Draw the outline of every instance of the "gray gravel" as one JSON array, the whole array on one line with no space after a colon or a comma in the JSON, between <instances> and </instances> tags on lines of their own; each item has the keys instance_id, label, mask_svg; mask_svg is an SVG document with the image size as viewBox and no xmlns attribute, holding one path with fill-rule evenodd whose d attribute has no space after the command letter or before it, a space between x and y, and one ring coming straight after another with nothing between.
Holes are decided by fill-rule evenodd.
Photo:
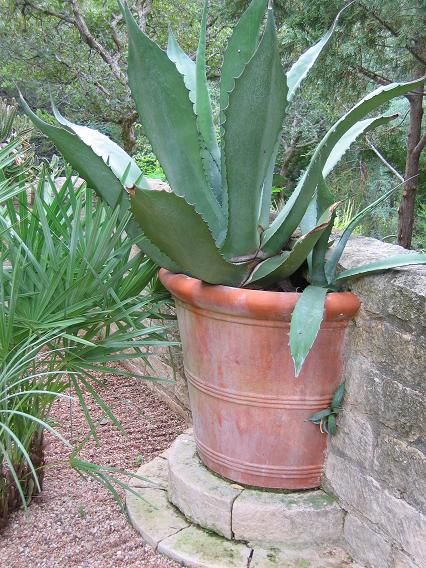
<instances>
[{"instance_id":1,"label":"gray gravel","mask_svg":"<svg viewBox=\"0 0 426 568\"><path fill-rule=\"evenodd\" d=\"M66 463L67 450L60 441L48 435L46 441L47 470L42 494L33 500L26 515L22 510L14 513L7 528L0 536L0 568L138 568L142 567L163 568L178 567L176 563L155 553L141 538L128 523L109 493L97 483L83 478L73 471ZM127 432L127 436L122 435L92 404L92 413L100 420L99 433L99 448L91 441L81 454L82 458L98 463L135 471L141 463L147 462L166 449L187 426L182 418L175 414L139 380L110 375L105 378L102 394ZM69 439L79 440L87 430L78 406L75 402L61 400L55 404L51 417L61 425L61 432Z\"/></svg>"}]
</instances>

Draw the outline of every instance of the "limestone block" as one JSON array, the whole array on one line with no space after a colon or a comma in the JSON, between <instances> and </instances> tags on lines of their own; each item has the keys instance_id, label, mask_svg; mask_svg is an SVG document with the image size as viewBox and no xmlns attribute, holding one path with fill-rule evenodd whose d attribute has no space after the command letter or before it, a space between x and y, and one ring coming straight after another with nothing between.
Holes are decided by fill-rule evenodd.
<instances>
[{"instance_id":1,"label":"limestone block","mask_svg":"<svg viewBox=\"0 0 426 568\"><path fill-rule=\"evenodd\" d=\"M161 399L165 401L168 406L186 418L189 422L191 417L188 391L183 369L183 365L182 352L180 344L180 338L177 325L177 321L171 318L175 318L175 309L170 307L170 320L168 320L167 339L172 342L176 342L178 344L165 347L156 347L148 348L150 355L148 359L140 358L133 359L124 362L124 366L133 372L144 375L155 376L170 380L170 383L160 382L146 382L147 386L157 393ZM147 323L157 327L158 321L148 319Z\"/></svg>"},{"instance_id":2,"label":"limestone block","mask_svg":"<svg viewBox=\"0 0 426 568\"><path fill-rule=\"evenodd\" d=\"M366 309L374 313L394 316L400 319L412 322L416 325L426 325L425 299L426 295L426 266L409 266L400 268L377 275L371 275L354 281L352 286L354 291L360 296ZM398 254L407 254L411 252L398 246L385 243L372 238L358 237L349 241L340 262L341 266L346 269L364 264Z\"/></svg>"},{"instance_id":3,"label":"limestone block","mask_svg":"<svg viewBox=\"0 0 426 568\"><path fill-rule=\"evenodd\" d=\"M423 568L424 564L421 565L413 562L408 556L400 551L396 551L393 560L393 568Z\"/></svg>"},{"instance_id":4,"label":"limestone block","mask_svg":"<svg viewBox=\"0 0 426 568\"><path fill-rule=\"evenodd\" d=\"M159 489L143 488L135 488L135 492L139 494L139 498L128 491L126 495L126 503L129 516L132 524L146 542L155 548L161 540L166 538L189 526L189 524L182 514L177 511L169 502L167 498L167 492Z\"/></svg>"},{"instance_id":5,"label":"limestone block","mask_svg":"<svg viewBox=\"0 0 426 568\"><path fill-rule=\"evenodd\" d=\"M251 549L244 544L233 541L229 541L215 534L195 526L191 526L161 541L158 547L158 551L166 555L187 567L202 568L247 568Z\"/></svg>"},{"instance_id":6,"label":"limestone block","mask_svg":"<svg viewBox=\"0 0 426 568\"><path fill-rule=\"evenodd\" d=\"M408 553L416 561L426 558L426 541L423 537L426 533L426 517L402 499L398 499L371 477L365 474L358 468L334 454L329 454L326 466L326 478L341 502L348 511L357 512L364 516L382 532L388 535L400 548Z\"/></svg>"},{"instance_id":7,"label":"limestone block","mask_svg":"<svg viewBox=\"0 0 426 568\"><path fill-rule=\"evenodd\" d=\"M376 384L377 387L375 395L378 403L377 408L377 416L379 420L394 430L403 434L412 440L425 436L426 432L426 425L424 419L426 412L426 395L420 392L403 386L398 382L390 380L384 380Z\"/></svg>"},{"instance_id":8,"label":"limestone block","mask_svg":"<svg viewBox=\"0 0 426 568\"><path fill-rule=\"evenodd\" d=\"M168 476L168 467L167 460L163 457L156 457L151 461L140 466L136 473L137 477L130 478L130 487L140 487L138 488L149 487L155 489L160 489L167 490ZM142 477L146 479L138 479Z\"/></svg>"},{"instance_id":9,"label":"limestone block","mask_svg":"<svg viewBox=\"0 0 426 568\"><path fill-rule=\"evenodd\" d=\"M375 568L389 568L392 564L391 560L392 556L392 545L383 536L374 531L367 525L367 521L348 513L345 519L344 530L344 537L349 549L355 558L368 566Z\"/></svg>"},{"instance_id":10,"label":"limestone block","mask_svg":"<svg viewBox=\"0 0 426 568\"><path fill-rule=\"evenodd\" d=\"M191 418L190 412L183 402L177 396L177 382L174 381L173 370L158 358L158 356L153 354L149 359L152 367L149 367L144 359L140 358L128 360L123 362L123 366L131 372L138 375L156 376L170 381L169 383L154 381L146 381L145 384L148 388L157 394L159 398L165 402L172 410L181 415L189 422Z\"/></svg>"},{"instance_id":11,"label":"limestone block","mask_svg":"<svg viewBox=\"0 0 426 568\"><path fill-rule=\"evenodd\" d=\"M297 547L295 546L283 548L276 548L264 549L255 547L252 559L250 563L250 568L343 568L347 567L356 568L356 566L351 560L348 554L342 549L334 547L324 547L310 548L306 545Z\"/></svg>"},{"instance_id":12,"label":"limestone block","mask_svg":"<svg viewBox=\"0 0 426 568\"><path fill-rule=\"evenodd\" d=\"M374 466L377 476L389 486L403 496L406 501L417 507L424 513L426 513L426 454L419 449L410 445L405 442L388 435L381 435L374 457Z\"/></svg>"},{"instance_id":13,"label":"limestone block","mask_svg":"<svg viewBox=\"0 0 426 568\"><path fill-rule=\"evenodd\" d=\"M148 182L151 188L155 190L171 192L170 186L159 178L149 178Z\"/></svg>"},{"instance_id":14,"label":"limestone block","mask_svg":"<svg viewBox=\"0 0 426 568\"><path fill-rule=\"evenodd\" d=\"M309 541L289 544L281 541L278 546L259 543L253 546L234 539L230 540L188 522L168 500L166 490L143 487L134 487L141 499L139 499L128 490L126 497L129 516L134 526L148 543L160 552L186 566L202 568L287 568L340 568L348 567L361 568L358 564L354 563L343 549L329 544L316 544L313 535L309 535ZM336 507L334 499L321 491L286 494L286 506L297 516L296 510L302 510L302 518L307 509L318 511L320 515L332 507ZM149 472L152 476L162 480L164 474L164 465L168 459L162 456L143 466L142 473ZM186 449L193 440L191 430L179 436L180 445L174 446L168 455L173 457L176 450L182 449L182 453L191 453ZM334 532L341 533L341 515L337 520L326 513L322 518L324 523L333 525ZM280 502L285 494L275 492L267 492L272 501ZM254 493L254 491L241 488L232 483L221 480L232 489L241 492ZM272 524L276 520L274 515L263 518L263 525ZM209 508L204 495L199 494L205 508ZM308 531L310 526L308 521L304 531ZM302 521L306 521L306 514ZM266 514L270 513L267 507Z\"/></svg>"},{"instance_id":15,"label":"limestone block","mask_svg":"<svg viewBox=\"0 0 426 568\"><path fill-rule=\"evenodd\" d=\"M186 517L205 528L210 529L230 539L232 538L231 523L231 513L234 500L243 490L213 474L202 465L196 453L195 442L193 438L181 436L175 442L169 454L169 499L174 504L184 513Z\"/></svg>"},{"instance_id":16,"label":"limestone block","mask_svg":"<svg viewBox=\"0 0 426 568\"><path fill-rule=\"evenodd\" d=\"M347 407L339 414L337 434L330 437L329 444L331 452L336 451L343 453L351 460L362 465L367 468L372 468L374 451L376 442L376 437L373 424L369 417L364 414L359 413Z\"/></svg>"},{"instance_id":17,"label":"limestone block","mask_svg":"<svg viewBox=\"0 0 426 568\"><path fill-rule=\"evenodd\" d=\"M389 379L370 361L366 357L354 356L348 365L345 373L347 394L344 408L355 408L360 413L365 413L405 436L410 440L415 440L419 437L424 437L426 433L426 425L424 419L426 408L426 397L424 392L407 387L394 380Z\"/></svg>"},{"instance_id":18,"label":"limestone block","mask_svg":"<svg viewBox=\"0 0 426 568\"><path fill-rule=\"evenodd\" d=\"M378 386L383 379L383 376L379 369L365 357L359 354L352 354L346 365L344 376L345 382L345 396L343 409L352 412L354 411L374 417L377 404L377 397L376 393L379 387Z\"/></svg>"},{"instance_id":19,"label":"limestone block","mask_svg":"<svg viewBox=\"0 0 426 568\"><path fill-rule=\"evenodd\" d=\"M387 378L395 380L414 389L423 387L424 370L426 366L426 344L425 329L420 326L410 329L387 320L364 317L362 311L352 332L349 344L350 357L360 354L374 364Z\"/></svg>"},{"instance_id":20,"label":"limestone block","mask_svg":"<svg viewBox=\"0 0 426 568\"><path fill-rule=\"evenodd\" d=\"M407 250L397 245L393 245L370 237L359 236L361 237L352 237L348 242L340 262L341 266L346 269L358 266L379 260L387 256L391 256L399 254L410 253Z\"/></svg>"},{"instance_id":21,"label":"limestone block","mask_svg":"<svg viewBox=\"0 0 426 568\"><path fill-rule=\"evenodd\" d=\"M281 493L245 489L235 500L232 513L232 529L236 539L262 543L333 544L341 539L343 524L343 512L333 497L320 490L313 491Z\"/></svg>"}]
</instances>

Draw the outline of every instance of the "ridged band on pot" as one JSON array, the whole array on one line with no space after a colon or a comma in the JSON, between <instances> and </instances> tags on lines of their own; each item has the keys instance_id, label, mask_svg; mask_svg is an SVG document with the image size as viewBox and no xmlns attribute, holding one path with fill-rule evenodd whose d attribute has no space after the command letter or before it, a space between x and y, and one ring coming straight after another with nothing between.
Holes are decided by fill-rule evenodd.
<instances>
[{"instance_id":1,"label":"ridged band on pot","mask_svg":"<svg viewBox=\"0 0 426 568\"><path fill-rule=\"evenodd\" d=\"M159 277L175 299L194 424L194 431L198 452L204 464L215 472L238 483L267 488L301 489L319 487L327 439L317 426L307 421L308 417L327 406L341 380L346 329L349 321L359 309L360 301L350 292L331 293L327 295L324 320L318 337L306 360L300 375L296 380L288 344L290 319L299 293L270 292L209 285L185 275L175 274L162 269Z\"/></svg>"}]
</instances>

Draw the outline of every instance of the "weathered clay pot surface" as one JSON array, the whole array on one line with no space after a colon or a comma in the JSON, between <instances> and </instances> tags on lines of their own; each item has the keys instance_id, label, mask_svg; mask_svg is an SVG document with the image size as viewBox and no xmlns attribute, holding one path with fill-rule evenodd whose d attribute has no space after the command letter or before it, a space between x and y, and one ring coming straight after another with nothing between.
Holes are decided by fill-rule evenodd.
<instances>
[{"instance_id":1,"label":"weathered clay pot surface","mask_svg":"<svg viewBox=\"0 0 426 568\"><path fill-rule=\"evenodd\" d=\"M295 378L289 347L289 324L298 294L260 291L208 285L190 277L160 270L160 278L175 299L182 343L186 377L188 381L196 442L199 455L205 465L215 472L238 483L266 488L303 489L319 487L327 439L317 426L306 420L312 414L328 406L341 380L345 334L348 322L358 310L360 303L356 296L349 292L327 294L325 322L299 376Z\"/></svg>"}]
</instances>

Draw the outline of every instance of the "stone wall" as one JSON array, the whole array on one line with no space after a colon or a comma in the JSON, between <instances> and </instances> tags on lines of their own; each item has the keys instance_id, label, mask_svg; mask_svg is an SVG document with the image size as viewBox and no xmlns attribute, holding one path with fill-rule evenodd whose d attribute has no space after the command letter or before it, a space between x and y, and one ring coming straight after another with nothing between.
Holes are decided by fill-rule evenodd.
<instances>
[{"instance_id":1,"label":"stone wall","mask_svg":"<svg viewBox=\"0 0 426 568\"><path fill-rule=\"evenodd\" d=\"M355 559L367 568L422 568L426 566L426 443L425 439L426 311L426 267L408 267L360 279L352 285L362 301L362 309L350 331L345 379L347 391L343 411L340 416L338 434L331 440L326 467L324 485L335 494L346 512L344 530L348 548ZM151 361L155 372L176 379L176 385L151 385L173 408L190 418L188 399L179 350L158 352ZM372 239L359 237L351 240L342 259L342 267L348 268L388 256L407 252L400 248Z\"/></svg>"},{"instance_id":2,"label":"stone wall","mask_svg":"<svg viewBox=\"0 0 426 568\"><path fill-rule=\"evenodd\" d=\"M426 443L425 439L426 365L426 266L404 268L355 281L352 288L362 300L362 308L350 333L346 371L346 397L337 435L331 439L325 474L325 484L336 494L347 513L344 528L348 549L358 561L371 568L420 568L426 566ZM347 268L405 251L399 247L382 243L373 239L357 238L350 242L342 262L343 267Z\"/></svg>"},{"instance_id":3,"label":"stone wall","mask_svg":"<svg viewBox=\"0 0 426 568\"><path fill-rule=\"evenodd\" d=\"M131 359L125 362L127 369L138 374L159 377L167 380L170 382L146 382L146 385L162 399L176 412L180 414L190 423L191 421L191 415L189 407L189 398L186 380L184 376L182 354L180 346L167 347L151 349L152 354L148 360L138 359ZM176 321L169 321L170 330L167 337L168 341L179 341L179 334Z\"/></svg>"}]
</instances>

